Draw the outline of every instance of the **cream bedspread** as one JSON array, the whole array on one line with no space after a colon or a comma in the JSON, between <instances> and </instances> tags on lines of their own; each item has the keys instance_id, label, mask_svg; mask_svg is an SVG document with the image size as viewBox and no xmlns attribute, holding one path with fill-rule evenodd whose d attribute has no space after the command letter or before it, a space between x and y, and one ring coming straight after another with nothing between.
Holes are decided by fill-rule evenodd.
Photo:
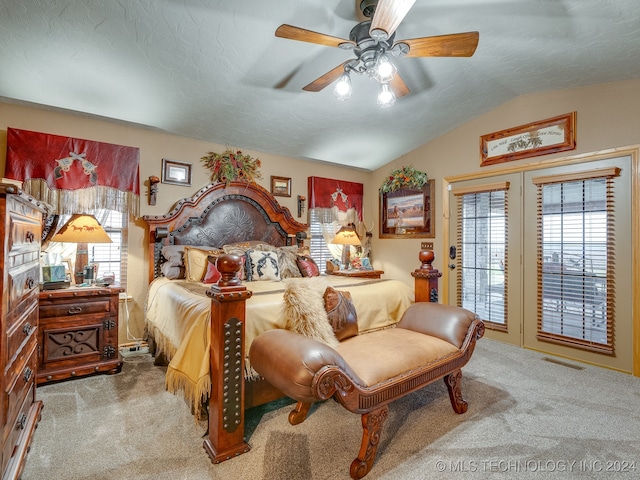
<instances>
[{"instance_id":1,"label":"cream bedspread","mask_svg":"<svg viewBox=\"0 0 640 480\"><path fill-rule=\"evenodd\" d=\"M145 315L147 331L156 342L157 352L165 355L169 361L166 380L167 389L172 393L183 392L195 411L199 410L198 405L208 397L211 386L209 371L210 339L210 318L211 300L205 293L209 286L182 281L171 280L161 277L150 283ZM413 290L407 285L397 280L383 280L361 279L333 276L296 279L296 281L309 281L320 287L330 285L339 290L350 291L357 313L360 333L387 327L398 322L404 312L414 300ZM284 307L282 296L285 286L284 282L268 281L257 281L244 284L254 294L246 303L245 350L246 355L254 338L267 329L285 328ZM250 378L255 375L246 359L246 376Z\"/></svg>"}]
</instances>

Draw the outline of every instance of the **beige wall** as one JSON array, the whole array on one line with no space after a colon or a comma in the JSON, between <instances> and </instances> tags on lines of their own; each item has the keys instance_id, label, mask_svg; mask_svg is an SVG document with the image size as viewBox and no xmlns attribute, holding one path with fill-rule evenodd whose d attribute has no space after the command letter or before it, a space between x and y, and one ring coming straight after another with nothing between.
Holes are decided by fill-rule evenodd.
<instances>
[{"instance_id":1,"label":"beige wall","mask_svg":"<svg viewBox=\"0 0 640 480\"><path fill-rule=\"evenodd\" d=\"M6 158L6 128L10 127L136 147L140 148L141 215L153 215L166 213L179 199L191 196L209 182L208 172L201 165L200 159L207 151L222 151L226 146L208 142L186 138L125 124L99 120L77 115L3 103L0 103L0 172L4 173ZM270 190L270 175L292 178L292 197L277 197L281 204L290 209L296 219L304 223L308 220L305 212L301 218L297 217L296 195L307 195L307 177L313 175L364 183L369 183L372 173L360 170L333 165L303 161L249 150L238 144L243 151L261 159L263 177L258 183ZM129 304L132 334L139 335L143 333L143 311L148 282L147 242L145 223L140 219L130 222L127 293L134 298ZM160 184L156 206L148 206L148 177L154 175L161 177L162 157L192 164L192 187ZM377 205L364 203L366 211L375 211ZM120 328L120 343L126 341L125 331Z\"/></svg>"},{"instance_id":2,"label":"beige wall","mask_svg":"<svg viewBox=\"0 0 640 480\"><path fill-rule=\"evenodd\" d=\"M374 172L372 188L365 188L366 200L370 203L377 202L377 188L389 172L404 165L411 165L428 173L429 177L436 180L436 237L433 241L436 255L434 266L442 271L446 268L445 252L448 246L443 244L443 178L504 168L505 164L480 168L479 136L576 111L577 115L576 127L577 147L574 151L511 162L509 166L537 162L543 162L568 156L600 151L612 148L640 144L640 80L627 81L518 97L488 113L476 118L398 159L391 164ZM416 268L421 239L403 240L373 238L374 258L380 259L376 267L383 269L389 276L411 282L410 272Z\"/></svg>"}]
</instances>

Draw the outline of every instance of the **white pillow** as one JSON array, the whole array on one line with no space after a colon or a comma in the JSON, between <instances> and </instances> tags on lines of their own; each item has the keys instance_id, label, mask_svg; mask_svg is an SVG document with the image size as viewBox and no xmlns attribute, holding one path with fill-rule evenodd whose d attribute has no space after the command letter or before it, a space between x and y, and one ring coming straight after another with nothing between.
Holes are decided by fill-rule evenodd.
<instances>
[{"instance_id":1,"label":"white pillow","mask_svg":"<svg viewBox=\"0 0 640 480\"><path fill-rule=\"evenodd\" d=\"M269 251L263 251L249 250L247 253L247 259L250 263L250 265L247 269L250 281L271 280L280 280L280 270L278 262L277 252Z\"/></svg>"}]
</instances>

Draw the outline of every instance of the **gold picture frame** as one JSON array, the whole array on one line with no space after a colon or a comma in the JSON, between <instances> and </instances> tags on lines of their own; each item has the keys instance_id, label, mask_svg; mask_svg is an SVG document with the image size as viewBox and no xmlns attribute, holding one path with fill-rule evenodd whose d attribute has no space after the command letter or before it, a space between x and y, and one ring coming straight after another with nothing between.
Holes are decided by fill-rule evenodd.
<instances>
[{"instance_id":1,"label":"gold picture frame","mask_svg":"<svg viewBox=\"0 0 640 480\"><path fill-rule=\"evenodd\" d=\"M291 178L287 177L275 176L271 176L271 194L275 196L291 197Z\"/></svg>"},{"instance_id":2,"label":"gold picture frame","mask_svg":"<svg viewBox=\"0 0 640 480\"><path fill-rule=\"evenodd\" d=\"M565 151L576 149L576 134L575 130L576 118L576 111L566 114L497 132L480 137L480 146L481 166L491 165Z\"/></svg>"},{"instance_id":3,"label":"gold picture frame","mask_svg":"<svg viewBox=\"0 0 640 480\"><path fill-rule=\"evenodd\" d=\"M379 197L380 225L380 238L435 238L435 179L430 179L421 189L409 188L402 188L393 192L381 193Z\"/></svg>"}]
</instances>

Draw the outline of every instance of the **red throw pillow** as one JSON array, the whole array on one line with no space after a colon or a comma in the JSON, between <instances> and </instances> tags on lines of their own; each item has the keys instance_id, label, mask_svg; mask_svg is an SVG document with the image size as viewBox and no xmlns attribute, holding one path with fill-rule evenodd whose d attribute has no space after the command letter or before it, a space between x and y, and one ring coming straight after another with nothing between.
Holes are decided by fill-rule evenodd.
<instances>
[{"instance_id":1,"label":"red throw pillow","mask_svg":"<svg viewBox=\"0 0 640 480\"><path fill-rule=\"evenodd\" d=\"M319 276L320 272L318 267L314 260L310 256L304 255L299 255L297 258L297 263L301 273L303 277L310 277Z\"/></svg>"},{"instance_id":2,"label":"red throw pillow","mask_svg":"<svg viewBox=\"0 0 640 480\"><path fill-rule=\"evenodd\" d=\"M207 269L203 279L203 283L208 284L213 284L218 282L221 278L221 274L218 270L216 265L217 257L209 256L208 258Z\"/></svg>"}]
</instances>

